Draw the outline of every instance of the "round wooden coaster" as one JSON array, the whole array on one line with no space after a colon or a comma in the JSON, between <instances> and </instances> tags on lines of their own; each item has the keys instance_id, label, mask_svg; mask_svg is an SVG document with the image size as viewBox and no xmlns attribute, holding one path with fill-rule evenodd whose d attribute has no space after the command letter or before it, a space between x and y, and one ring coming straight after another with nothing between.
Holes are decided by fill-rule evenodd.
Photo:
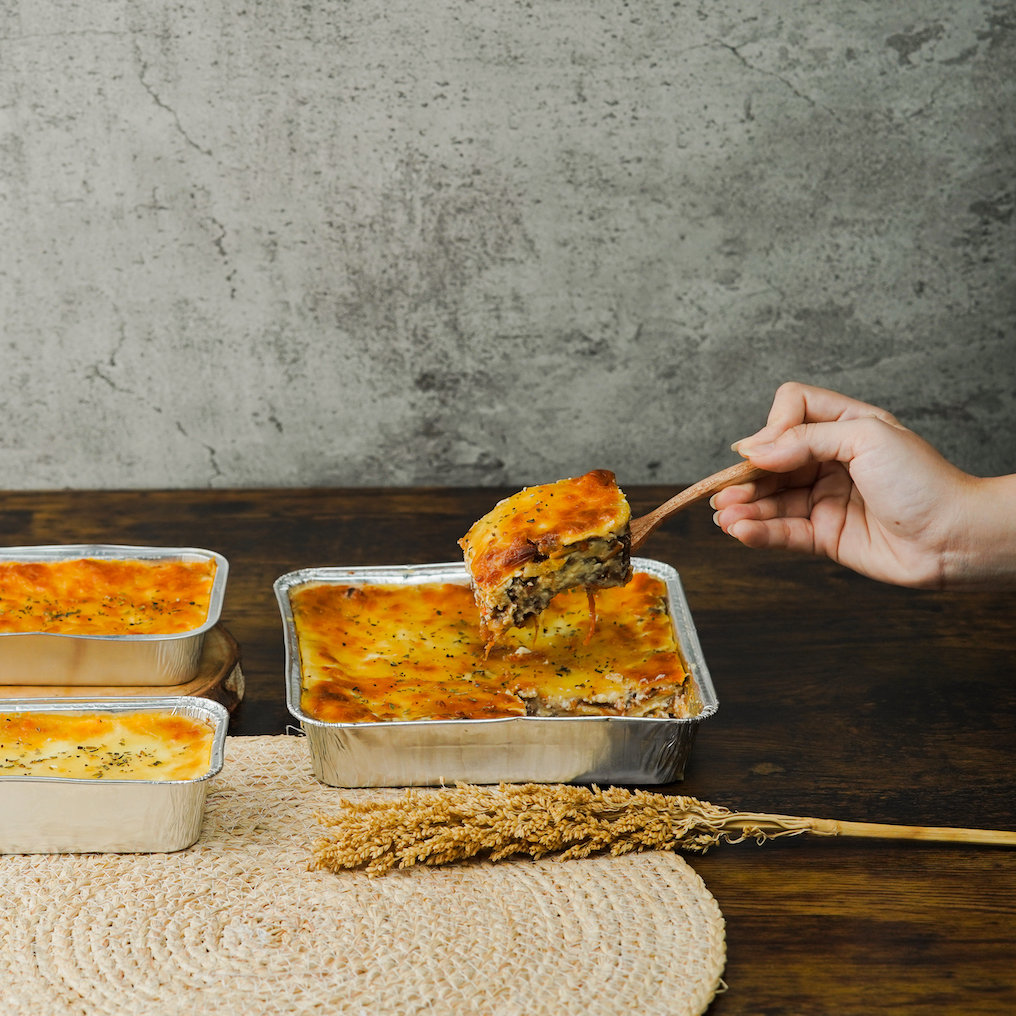
<instances>
[{"instance_id":1,"label":"round wooden coaster","mask_svg":"<svg viewBox=\"0 0 1016 1016\"><path fill-rule=\"evenodd\" d=\"M241 702L244 692L244 679L241 667L241 655L238 643L222 625L218 624L206 634L197 676L185 684L153 686L41 686L0 685L0 708L7 699L46 698L105 698L134 697L199 696L217 701L231 711Z\"/></svg>"}]
</instances>

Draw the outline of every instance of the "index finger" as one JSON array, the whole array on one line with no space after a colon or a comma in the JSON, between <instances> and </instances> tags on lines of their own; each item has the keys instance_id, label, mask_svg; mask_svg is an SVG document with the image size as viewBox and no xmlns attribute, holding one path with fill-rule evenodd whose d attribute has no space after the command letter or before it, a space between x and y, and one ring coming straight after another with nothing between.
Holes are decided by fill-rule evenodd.
<instances>
[{"instance_id":1,"label":"index finger","mask_svg":"<svg viewBox=\"0 0 1016 1016\"><path fill-rule=\"evenodd\" d=\"M740 453L740 446L747 443L753 445L774 441L789 429L804 423L832 422L874 417L892 426L903 429L895 417L879 407L856 400L837 392L797 382L786 382L776 391L766 426L756 433L733 444L732 449Z\"/></svg>"},{"instance_id":2,"label":"index finger","mask_svg":"<svg viewBox=\"0 0 1016 1016\"><path fill-rule=\"evenodd\" d=\"M895 426L900 426L899 422L888 412L876 406L849 397L835 391L795 382L788 382L781 385L775 394L773 404L767 419L767 427L781 424L782 430L804 423L831 422L873 417Z\"/></svg>"}]
</instances>

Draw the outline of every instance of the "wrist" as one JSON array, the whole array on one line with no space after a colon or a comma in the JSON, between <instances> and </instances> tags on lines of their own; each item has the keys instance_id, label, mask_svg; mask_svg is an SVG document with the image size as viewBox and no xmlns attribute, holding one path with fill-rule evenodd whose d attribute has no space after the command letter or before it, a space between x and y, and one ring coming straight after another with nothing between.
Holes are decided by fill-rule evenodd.
<instances>
[{"instance_id":1,"label":"wrist","mask_svg":"<svg viewBox=\"0 0 1016 1016\"><path fill-rule=\"evenodd\" d=\"M984 478L971 477L966 495L959 504L953 527L954 535L942 553L942 576L944 588L960 588L1002 589L1016 588L1016 474L1007 476Z\"/></svg>"}]
</instances>

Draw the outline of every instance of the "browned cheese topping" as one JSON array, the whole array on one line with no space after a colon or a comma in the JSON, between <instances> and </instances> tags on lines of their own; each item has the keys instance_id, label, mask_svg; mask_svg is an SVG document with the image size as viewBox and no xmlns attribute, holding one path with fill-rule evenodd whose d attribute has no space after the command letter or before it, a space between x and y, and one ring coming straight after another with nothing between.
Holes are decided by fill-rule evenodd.
<instances>
[{"instance_id":1,"label":"browned cheese topping","mask_svg":"<svg viewBox=\"0 0 1016 1016\"><path fill-rule=\"evenodd\" d=\"M627 585L603 590L597 597L598 624L587 645L589 614L584 592L562 593L541 615L538 627L509 632L487 657L478 628L478 612L468 587L459 584L365 585L308 584L291 593L302 667L302 709L311 716L329 722L371 722L397 720L494 718L521 715L591 715L678 716L688 714L683 692L687 676L668 613L665 584L641 572Z\"/></svg>"},{"instance_id":2,"label":"browned cheese topping","mask_svg":"<svg viewBox=\"0 0 1016 1016\"><path fill-rule=\"evenodd\" d=\"M163 712L141 711L125 713L93 713L78 715L63 713L30 713L0 714L0 776L30 776L128 780L192 780L209 771L214 733L210 724L204 720Z\"/></svg>"},{"instance_id":3,"label":"browned cheese topping","mask_svg":"<svg viewBox=\"0 0 1016 1016\"><path fill-rule=\"evenodd\" d=\"M0 562L0 633L53 633L79 635L177 634L201 627L207 617L216 565L214 561L200 562L80 559L52 562Z\"/></svg>"}]
</instances>

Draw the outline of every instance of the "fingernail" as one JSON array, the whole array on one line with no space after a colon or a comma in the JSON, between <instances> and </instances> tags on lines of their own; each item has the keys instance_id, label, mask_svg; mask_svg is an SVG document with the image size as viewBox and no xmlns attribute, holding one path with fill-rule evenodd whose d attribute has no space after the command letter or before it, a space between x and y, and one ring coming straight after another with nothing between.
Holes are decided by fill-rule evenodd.
<instances>
[{"instance_id":1,"label":"fingernail","mask_svg":"<svg viewBox=\"0 0 1016 1016\"><path fill-rule=\"evenodd\" d=\"M708 503L711 508L716 509L715 499L717 495L714 495L709 498Z\"/></svg>"},{"instance_id":2,"label":"fingernail","mask_svg":"<svg viewBox=\"0 0 1016 1016\"><path fill-rule=\"evenodd\" d=\"M752 455L761 454L765 454L773 450L775 446L774 442L765 442L757 445L748 445L741 448L739 453L746 457Z\"/></svg>"},{"instance_id":3,"label":"fingernail","mask_svg":"<svg viewBox=\"0 0 1016 1016\"><path fill-rule=\"evenodd\" d=\"M719 526L719 522L718 520L720 512L718 511L714 513L712 519L715 524Z\"/></svg>"},{"instance_id":4,"label":"fingernail","mask_svg":"<svg viewBox=\"0 0 1016 1016\"><path fill-rule=\"evenodd\" d=\"M730 447L732 451L738 452L738 447L745 439L741 439L732 443Z\"/></svg>"}]
</instances>

